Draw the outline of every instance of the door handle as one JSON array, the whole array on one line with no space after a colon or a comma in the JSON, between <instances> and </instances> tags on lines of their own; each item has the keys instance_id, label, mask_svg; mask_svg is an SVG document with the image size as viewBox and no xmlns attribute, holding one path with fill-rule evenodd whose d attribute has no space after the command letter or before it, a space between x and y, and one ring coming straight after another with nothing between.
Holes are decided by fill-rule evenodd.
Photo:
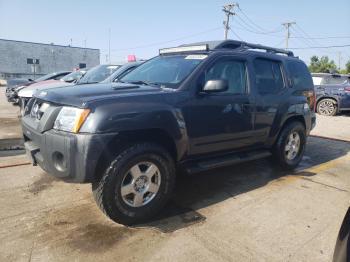
<instances>
[{"instance_id":1,"label":"door handle","mask_svg":"<svg viewBox=\"0 0 350 262\"><path fill-rule=\"evenodd\" d=\"M250 103L245 103L241 104L241 107L242 111L251 111L251 109L254 105Z\"/></svg>"}]
</instances>

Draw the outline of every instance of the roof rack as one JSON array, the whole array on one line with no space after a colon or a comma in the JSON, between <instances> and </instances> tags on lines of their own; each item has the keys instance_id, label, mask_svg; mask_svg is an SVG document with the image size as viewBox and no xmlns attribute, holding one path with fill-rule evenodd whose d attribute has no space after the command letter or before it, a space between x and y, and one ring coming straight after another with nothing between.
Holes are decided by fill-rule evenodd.
<instances>
[{"instance_id":1,"label":"roof rack","mask_svg":"<svg viewBox=\"0 0 350 262\"><path fill-rule=\"evenodd\" d=\"M288 56L294 56L293 52L288 50L271 47L258 44L246 43L242 42L245 43L241 46L248 49L255 49L266 50L266 52L271 53L280 54L284 54Z\"/></svg>"},{"instance_id":2,"label":"roof rack","mask_svg":"<svg viewBox=\"0 0 350 262\"><path fill-rule=\"evenodd\" d=\"M293 52L288 50L271 47L258 44L248 43L243 41L231 40L226 40L222 41L214 41L202 42L191 44L181 45L181 47L198 46L203 45L207 45L209 49L209 50L228 49L255 49L264 50L269 53L282 54L284 54L288 56L294 56Z\"/></svg>"}]
</instances>

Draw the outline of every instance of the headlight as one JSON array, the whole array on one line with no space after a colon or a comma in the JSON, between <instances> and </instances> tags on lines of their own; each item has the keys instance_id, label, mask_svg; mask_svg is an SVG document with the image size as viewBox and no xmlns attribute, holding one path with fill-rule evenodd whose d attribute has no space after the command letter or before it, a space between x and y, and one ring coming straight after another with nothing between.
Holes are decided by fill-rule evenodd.
<instances>
[{"instance_id":1,"label":"headlight","mask_svg":"<svg viewBox=\"0 0 350 262\"><path fill-rule=\"evenodd\" d=\"M87 109L82 109L71 107L63 107L59 113L54 123L54 127L53 128L58 130L70 132L77 133L82 125L85 121L91 110Z\"/></svg>"}]
</instances>

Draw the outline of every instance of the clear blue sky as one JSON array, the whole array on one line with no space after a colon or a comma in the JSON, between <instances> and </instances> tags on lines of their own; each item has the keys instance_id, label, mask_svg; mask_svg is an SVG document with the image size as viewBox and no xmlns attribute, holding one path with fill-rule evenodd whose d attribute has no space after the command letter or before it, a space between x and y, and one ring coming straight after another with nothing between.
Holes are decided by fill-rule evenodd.
<instances>
[{"instance_id":1,"label":"clear blue sky","mask_svg":"<svg viewBox=\"0 0 350 262\"><path fill-rule=\"evenodd\" d=\"M105 63L108 50L108 32L111 28L111 61L118 61L125 60L126 55L133 54L140 58L148 58L156 55L159 48L173 46L180 44L206 40L215 40L223 38L223 18L222 5L230 2L221 0L201 1L178 0L174 1L159 0L137 1L133 0L123 1L86 1L78 0L74 1L62 0L58 1L30 0L0 0L0 38L68 45L72 39L73 46L83 46L86 39L86 46L101 49L101 62ZM318 38L340 36L345 38L315 39L311 40L303 38L291 38L289 47L298 47L340 45L350 44L350 0L321 1L317 0L268 0L264 1L242 0L238 2L244 13L238 12L240 18L234 18L231 24L234 34L230 32L230 38L235 39L239 37L246 41L281 47L285 46L284 38L286 33L280 23L287 21L296 21L298 26L291 31L291 37L314 37ZM350 47L341 48L294 50L307 64L311 55L329 55L338 65L338 52L341 52L341 64L350 59ZM276 33L261 34L262 30L269 32L273 31ZM245 13L255 24L251 23L244 15Z\"/></svg>"}]
</instances>

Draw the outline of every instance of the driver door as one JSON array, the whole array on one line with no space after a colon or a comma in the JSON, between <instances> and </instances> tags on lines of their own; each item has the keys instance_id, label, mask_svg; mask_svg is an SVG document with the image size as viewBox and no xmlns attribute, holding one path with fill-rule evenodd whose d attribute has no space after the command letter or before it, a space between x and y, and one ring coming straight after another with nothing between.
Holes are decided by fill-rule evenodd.
<instances>
[{"instance_id":1,"label":"driver door","mask_svg":"<svg viewBox=\"0 0 350 262\"><path fill-rule=\"evenodd\" d=\"M190 143L189 154L194 155L230 150L234 150L254 144L253 124L254 114L254 108L252 98L249 93L248 82L247 63L244 59L240 59L235 57L221 57L212 64L199 79L199 86L203 87L207 80L219 80L217 79L227 80L229 86L227 91L214 93L206 93L200 90L197 96L191 100L184 110L186 121L187 131Z\"/></svg>"}]
</instances>

